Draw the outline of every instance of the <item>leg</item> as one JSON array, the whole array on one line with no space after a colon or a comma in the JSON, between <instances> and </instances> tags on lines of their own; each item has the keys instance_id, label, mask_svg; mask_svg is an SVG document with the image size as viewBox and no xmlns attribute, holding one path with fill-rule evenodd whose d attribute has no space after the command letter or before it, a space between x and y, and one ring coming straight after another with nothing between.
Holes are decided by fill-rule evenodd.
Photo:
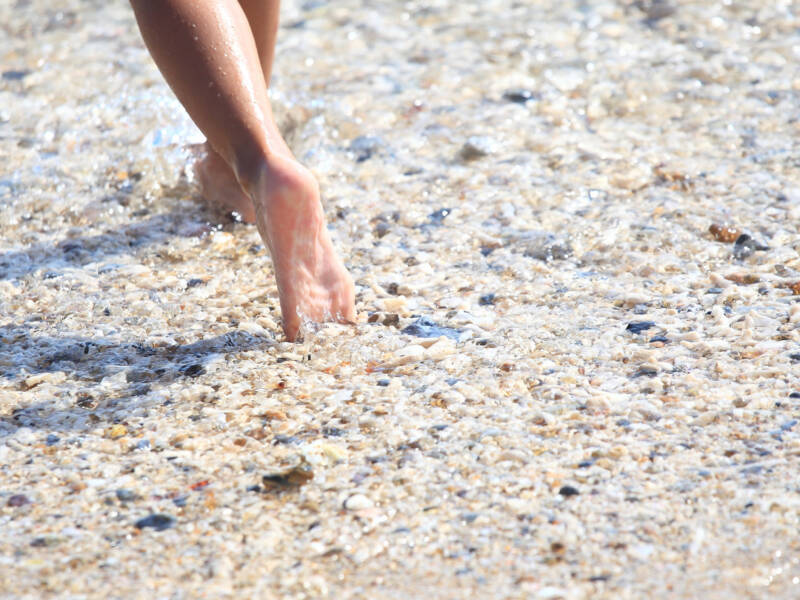
<instances>
[{"instance_id":1,"label":"leg","mask_svg":"<svg viewBox=\"0 0 800 600\"><path fill-rule=\"evenodd\" d=\"M222 205L240 216L243 221L249 223L255 222L255 212L249 198L242 191L232 171L222 157L216 153L210 143L205 143L204 148L206 155L195 164L195 170L204 198L214 205ZM255 41L263 76L268 88L270 81L279 21L279 0L239 0L248 22Z\"/></svg>"},{"instance_id":2,"label":"leg","mask_svg":"<svg viewBox=\"0 0 800 600\"><path fill-rule=\"evenodd\" d=\"M244 12L235 0L131 0L145 42L165 78L199 128L204 132L215 150L231 169L242 189L252 202L259 231L272 256L279 290L284 332L291 341L296 338L302 319L348 322L355 318L353 283L334 250L327 232L316 181L309 171L296 161L281 137L273 119L257 48Z\"/></svg>"}]
</instances>

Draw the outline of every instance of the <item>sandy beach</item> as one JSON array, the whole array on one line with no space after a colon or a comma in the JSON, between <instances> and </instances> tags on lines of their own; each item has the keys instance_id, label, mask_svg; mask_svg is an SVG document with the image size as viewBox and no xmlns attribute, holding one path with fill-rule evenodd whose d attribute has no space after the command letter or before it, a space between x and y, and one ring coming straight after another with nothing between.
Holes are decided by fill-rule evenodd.
<instances>
[{"instance_id":1,"label":"sandy beach","mask_svg":"<svg viewBox=\"0 0 800 600\"><path fill-rule=\"evenodd\" d=\"M800 596L800 12L791 1L487 0L483 2L284 1L271 99L293 153L318 177L331 234L355 280L359 324L307 327L301 343L284 342L272 266L256 229L203 204L191 167L200 134L169 90L143 46L127 2L2 0L0 15L0 598L275 598L794 599Z\"/></svg>"}]
</instances>

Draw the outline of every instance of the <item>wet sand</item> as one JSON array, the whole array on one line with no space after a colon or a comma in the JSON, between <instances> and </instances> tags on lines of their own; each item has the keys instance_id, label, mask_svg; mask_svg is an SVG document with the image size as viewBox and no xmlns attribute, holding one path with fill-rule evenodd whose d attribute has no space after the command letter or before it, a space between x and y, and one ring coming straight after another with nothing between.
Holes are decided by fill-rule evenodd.
<instances>
[{"instance_id":1,"label":"wet sand","mask_svg":"<svg viewBox=\"0 0 800 600\"><path fill-rule=\"evenodd\" d=\"M800 282L799 17L791 2L331 2L285 2L272 95L283 128L295 152L319 177L332 234L355 278L361 324L308 330L302 344L283 343L272 270L256 230L203 207L191 177L187 145L203 141L145 53L126 2L22 1L0 3L0 579L2 598L677 598L796 598L800 592L800 422Z\"/></svg>"}]
</instances>

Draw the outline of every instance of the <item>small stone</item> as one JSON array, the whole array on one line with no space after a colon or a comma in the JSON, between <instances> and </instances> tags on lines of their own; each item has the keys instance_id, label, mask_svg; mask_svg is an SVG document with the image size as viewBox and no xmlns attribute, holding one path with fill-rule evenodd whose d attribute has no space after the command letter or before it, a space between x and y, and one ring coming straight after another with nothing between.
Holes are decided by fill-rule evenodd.
<instances>
[{"instance_id":1,"label":"small stone","mask_svg":"<svg viewBox=\"0 0 800 600\"><path fill-rule=\"evenodd\" d=\"M54 536L43 536L34 538L30 543L30 546L34 547L43 548L53 547L56 546L62 542L61 538Z\"/></svg>"},{"instance_id":2,"label":"small stone","mask_svg":"<svg viewBox=\"0 0 800 600\"><path fill-rule=\"evenodd\" d=\"M357 511L371 508L373 505L372 501L363 494L353 494L345 500L343 505L346 510Z\"/></svg>"},{"instance_id":3,"label":"small stone","mask_svg":"<svg viewBox=\"0 0 800 600\"><path fill-rule=\"evenodd\" d=\"M186 287L187 289L195 287L203 284L206 282L202 279L198 278L192 278L187 281Z\"/></svg>"},{"instance_id":4,"label":"small stone","mask_svg":"<svg viewBox=\"0 0 800 600\"><path fill-rule=\"evenodd\" d=\"M135 522L134 526L138 529L152 528L156 531L161 531L172 528L175 525L176 521L173 517L165 514L152 514Z\"/></svg>"},{"instance_id":5,"label":"small stone","mask_svg":"<svg viewBox=\"0 0 800 600\"><path fill-rule=\"evenodd\" d=\"M523 245L523 255L532 258L546 262L550 262L554 260L561 260L571 257L573 252L572 248L568 243L560 241L552 234L544 232L527 235L522 241Z\"/></svg>"},{"instance_id":6,"label":"small stone","mask_svg":"<svg viewBox=\"0 0 800 600\"><path fill-rule=\"evenodd\" d=\"M120 502L129 502L134 501L139 498L139 495L129 489L116 489L115 494L117 498Z\"/></svg>"},{"instance_id":7,"label":"small stone","mask_svg":"<svg viewBox=\"0 0 800 600\"><path fill-rule=\"evenodd\" d=\"M734 274L730 274L725 276L725 280L726 279L740 285L748 285L760 282L760 278L756 275L752 274L742 274L736 273Z\"/></svg>"},{"instance_id":8,"label":"small stone","mask_svg":"<svg viewBox=\"0 0 800 600\"><path fill-rule=\"evenodd\" d=\"M451 214L452 209L446 208L442 208L428 215L429 217L429 224L436 226L441 226L445 218Z\"/></svg>"},{"instance_id":9,"label":"small stone","mask_svg":"<svg viewBox=\"0 0 800 600\"><path fill-rule=\"evenodd\" d=\"M655 322L651 321L640 321L638 322L630 322L626 327L626 331L629 331L634 334L638 334L651 328L656 326Z\"/></svg>"},{"instance_id":10,"label":"small stone","mask_svg":"<svg viewBox=\"0 0 800 600\"><path fill-rule=\"evenodd\" d=\"M387 326L399 327L399 315L395 313L387 313L382 321L383 326Z\"/></svg>"},{"instance_id":11,"label":"small stone","mask_svg":"<svg viewBox=\"0 0 800 600\"><path fill-rule=\"evenodd\" d=\"M676 10L676 6L672 4L669 0L651 0L640 2L639 5L645 12L646 18L650 21L657 21L672 15Z\"/></svg>"},{"instance_id":12,"label":"small stone","mask_svg":"<svg viewBox=\"0 0 800 600\"><path fill-rule=\"evenodd\" d=\"M632 377L635 378L646 376L644 377L653 377L658 374L658 370L654 367L646 365L642 365L637 371L633 373Z\"/></svg>"},{"instance_id":13,"label":"small stone","mask_svg":"<svg viewBox=\"0 0 800 600\"><path fill-rule=\"evenodd\" d=\"M383 387L388 387L390 384L390 380L385 378L377 381L377 385Z\"/></svg>"},{"instance_id":14,"label":"small stone","mask_svg":"<svg viewBox=\"0 0 800 600\"><path fill-rule=\"evenodd\" d=\"M794 295L800 295L800 281L799 281L792 283L787 286L791 291Z\"/></svg>"},{"instance_id":15,"label":"small stone","mask_svg":"<svg viewBox=\"0 0 800 600\"><path fill-rule=\"evenodd\" d=\"M27 389L31 389L43 383L58 384L66 380L66 373L59 371L57 372L49 372L41 373L28 377L24 380L24 384Z\"/></svg>"},{"instance_id":16,"label":"small stone","mask_svg":"<svg viewBox=\"0 0 800 600\"><path fill-rule=\"evenodd\" d=\"M458 156L462 161L467 162L473 161L486 156L492 153L492 142L488 138L480 136L473 136L467 140L459 151Z\"/></svg>"},{"instance_id":17,"label":"small stone","mask_svg":"<svg viewBox=\"0 0 800 600\"><path fill-rule=\"evenodd\" d=\"M510 89L503 93L502 99L513 103L524 104L532 100L536 99L536 94L530 90L522 88L517 88L513 89Z\"/></svg>"},{"instance_id":18,"label":"small stone","mask_svg":"<svg viewBox=\"0 0 800 600\"><path fill-rule=\"evenodd\" d=\"M494 305L495 301L495 297L496 297L494 293L491 293L483 295L479 298L478 304L482 306L489 306Z\"/></svg>"},{"instance_id":19,"label":"small stone","mask_svg":"<svg viewBox=\"0 0 800 600\"><path fill-rule=\"evenodd\" d=\"M728 243L733 243L741 234L739 229L731 225L712 224L708 230L717 241Z\"/></svg>"},{"instance_id":20,"label":"small stone","mask_svg":"<svg viewBox=\"0 0 800 600\"><path fill-rule=\"evenodd\" d=\"M447 337L454 340L458 341L461 335L461 331L451 328L440 326L427 317L421 316L408 326L401 330L402 333L418 337L427 338Z\"/></svg>"},{"instance_id":21,"label":"small stone","mask_svg":"<svg viewBox=\"0 0 800 600\"><path fill-rule=\"evenodd\" d=\"M580 493L575 487L567 485L560 487L558 494L564 497L567 497L579 495Z\"/></svg>"},{"instance_id":22,"label":"small stone","mask_svg":"<svg viewBox=\"0 0 800 600\"><path fill-rule=\"evenodd\" d=\"M21 494L11 495L6 504L6 505L10 507L21 507L31 503L30 499L26 496Z\"/></svg>"},{"instance_id":23,"label":"small stone","mask_svg":"<svg viewBox=\"0 0 800 600\"><path fill-rule=\"evenodd\" d=\"M757 242L748 234L741 234L736 240L734 244L733 254L736 259L741 260L750 256L756 251L764 251L769 249L769 247Z\"/></svg>"},{"instance_id":24,"label":"small stone","mask_svg":"<svg viewBox=\"0 0 800 600\"><path fill-rule=\"evenodd\" d=\"M52 446L56 444L60 441L60 437L57 435L53 434L49 434L46 438L45 443L48 446Z\"/></svg>"},{"instance_id":25,"label":"small stone","mask_svg":"<svg viewBox=\"0 0 800 600\"><path fill-rule=\"evenodd\" d=\"M262 483L265 490L284 490L295 489L300 487L313 479L314 475L312 467L303 459L299 464L283 471L262 476Z\"/></svg>"},{"instance_id":26,"label":"small stone","mask_svg":"<svg viewBox=\"0 0 800 600\"><path fill-rule=\"evenodd\" d=\"M105 437L112 439L118 439L124 436L128 433L126 426L119 424L115 424L105 430Z\"/></svg>"},{"instance_id":27,"label":"small stone","mask_svg":"<svg viewBox=\"0 0 800 600\"><path fill-rule=\"evenodd\" d=\"M206 371L202 364L197 363L186 366L180 369L181 373L185 376L190 377L196 377L202 375L206 373Z\"/></svg>"},{"instance_id":28,"label":"small stone","mask_svg":"<svg viewBox=\"0 0 800 600\"><path fill-rule=\"evenodd\" d=\"M19 81L23 79L29 75L33 71L27 70L7 70L2 73L2 79L10 81Z\"/></svg>"},{"instance_id":29,"label":"small stone","mask_svg":"<svg viewBox=\"0 0 800 600\"><path fill-rule=\"evenodd\" d=\"M372 157L381 147L384 144L381 138L373 136L359 136L352 140L349 146L349 150L354 156L356 162L360 163L365 161Z\"/></svg>"}]
</instances>

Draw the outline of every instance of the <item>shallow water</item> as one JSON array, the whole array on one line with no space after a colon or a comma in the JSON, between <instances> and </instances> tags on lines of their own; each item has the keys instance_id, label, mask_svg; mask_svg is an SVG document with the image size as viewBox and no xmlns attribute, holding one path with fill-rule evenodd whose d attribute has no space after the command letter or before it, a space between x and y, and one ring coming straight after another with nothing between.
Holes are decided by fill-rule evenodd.
<instances>
[{"instance_id":1,"label":"shallow water","mask_svg":"<svg viewBox=\"0 0 800 600\"><path fill-rule=\"evenodd\" d=\"M147 57L125 2L34 1L0 3L0 232L0 530L0 569L12 595L136 596L145 589L180 598L229 593L283 597L459 597L626 598L706 595L796 597L800 575L797 528L800 291L798 137L800 22L793 2L679 3L661 19L664 3L590 2L286 2L272 97L291 148L319 177L332 233L356 280L361 324L310 329L301 345L282 342L272 270L257 232L202 207L190 177L188 145L203 141ZM264 476L291 468L303 459L315 476L293 491L254 490ZM707 231L712 224L733 225L764 248L741 258ZM402 332L420 319L456 333L439 340ZM174 518L161 532L134 524L158 513Z\"/></svg>"}]
</instances>

